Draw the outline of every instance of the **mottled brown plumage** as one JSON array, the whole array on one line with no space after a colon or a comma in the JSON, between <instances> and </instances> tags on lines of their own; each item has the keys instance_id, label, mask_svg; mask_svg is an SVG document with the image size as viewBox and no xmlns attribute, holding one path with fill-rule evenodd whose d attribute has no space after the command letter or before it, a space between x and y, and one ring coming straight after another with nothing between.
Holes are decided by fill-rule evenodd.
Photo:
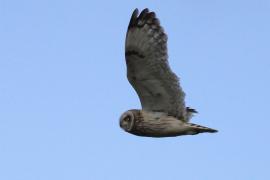
<instances>
[{"instance_id":1,"label":"mottled brown plumage","mask_svg":"<svg viewBox=\"0 0 270 180\"><path fill-rule=\"evenodd\" d=\"M178 77L170 70L168 61L167 44L167 37L157 18L155 13L145 9L139 14L138 9L135 9L131 17L126 36L125 49L125 54L127 69L127 76L130 83L138 94L142 106L142 110L131 110L124 113L120 119L120 126L125 130L130 133L141 136L160 137L165 137L199 133L204 132L217 132L215 130L201 126L188 123L193 113L197 112L196 110L185 106L184 98L185 94L180 86Z\"/></svg>"}]
</instances>

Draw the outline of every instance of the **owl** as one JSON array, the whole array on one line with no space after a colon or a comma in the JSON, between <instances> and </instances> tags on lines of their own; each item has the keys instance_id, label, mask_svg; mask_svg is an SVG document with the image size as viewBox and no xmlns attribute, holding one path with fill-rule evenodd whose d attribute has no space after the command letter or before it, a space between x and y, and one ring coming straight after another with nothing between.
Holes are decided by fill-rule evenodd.
<instances>
[{"instance_id":1,"label":"owl","mask_svg":"<svg viewBox=\"0 0 270 180\"><path fill-rule=\"evenodd\" d=\"M125 48L125 56L127 68L127 77L129 82L133 87L138 95L142 106L142 110L134 109L129 110L123 113L120 118L120 127L127 132L138 136L155 137L171 137L185 135L194 135L207 132L210 133L215 133L217 130L199 125L195 124L189 122L193 114L198 112L196 110L188 107L186 107L184 100L185 94L180 86L178 77L173 73L169 66L167 50L167 35L165 34L155 13L150 11L146 8L139 14L138 9L135 9L131 17L126 35Z\"/></svg>"}]
</instances>

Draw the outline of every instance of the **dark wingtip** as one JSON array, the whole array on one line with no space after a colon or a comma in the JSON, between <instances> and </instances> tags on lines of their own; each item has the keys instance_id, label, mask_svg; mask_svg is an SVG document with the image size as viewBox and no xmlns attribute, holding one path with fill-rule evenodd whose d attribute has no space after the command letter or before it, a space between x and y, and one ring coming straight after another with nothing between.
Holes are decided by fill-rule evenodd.
<instances>
[{"instance_id":1,"label":"dark wingtip","mask_svg":"<svg viewBox=\"0 0 270 180\"><path fill-rule=\"evenodd\" d=\"M147 8L143 9L139 14L139 10L137 8L133 11L128 28L129 29L133 27L134 26L139 25L137 24L139 20L143 20L146 19L144 20L150 19L154 19L155 17L155 13L153 12L149 12L149 9ZM157 21L158 23L158 20Z\"/></svg>"},{"instance_id":2,"label":"dark wingtip","mask_svg":"<svg viewBox=\"0 0 270 180\"><path fill-rule=\"evenodd\" d=\"M139 12L138 8L135 8L132 14L132 17L135 16L137 17Z\"/></svg>"},{"instance_id":3,"label":"dark wingtip","mask_svg":"<svg viewBox=\"0 0 270 180\"><path fill-rule=\"evenodd\" d=\"M146 16L149 11L149 10L150 9L146 8L144 9L143 9L138 18L138 19L142 19Z\"/></svg>"},{"instance_id":4,"label":"dark wingtip","mask_svg":"<svg viewBox=\"0 0 270 180\"><path fill-rule=\"evenodd\" d=\"M150 9L147 8L143 9L142 13L144 11L149 12L149 10Z\"/></svg>"},{"instance_id":5,"label":"dark wingtip","mask_svg":"<svg viewBox=\"0 0 270 180\"><path fill-rule=\"evenodd\" d=\"M136 22L137 16L138 18L139 10L136 8L133 12L132 14L128 28L128 29L132 27Z\"/></svg>"}]
</instances>

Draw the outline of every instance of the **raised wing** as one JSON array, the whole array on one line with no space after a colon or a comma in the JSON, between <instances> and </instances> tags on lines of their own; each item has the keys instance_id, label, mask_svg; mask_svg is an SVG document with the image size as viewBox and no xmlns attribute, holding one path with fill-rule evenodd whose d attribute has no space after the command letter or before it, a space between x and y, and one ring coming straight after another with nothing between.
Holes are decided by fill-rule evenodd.
<instances>
[{"instance_id":1,"label":"raised wing","mask_svg":"<svg viewBox=\"0 0 270 180\"><path fill-rule=\"evenodd\" d=\"M165 112L172 116L182 120L186 120L186 109L184 101L184 93L181 88L177 77L171 70L168 63L167 46L167 37L154 12L149 12L149 9L144 9L138 17L138 9L135 9L130 20L126 37L125 49L125 53L127 68L127 76L130 83L136 91L140 99L143 110Z\"/></svg>"}]
</instances>

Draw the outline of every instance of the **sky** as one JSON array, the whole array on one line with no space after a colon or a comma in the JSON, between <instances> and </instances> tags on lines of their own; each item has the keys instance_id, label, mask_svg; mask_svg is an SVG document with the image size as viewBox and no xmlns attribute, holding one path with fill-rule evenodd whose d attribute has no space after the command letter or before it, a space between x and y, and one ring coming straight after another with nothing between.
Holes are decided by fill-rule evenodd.
<instances>
[{"instance_id":1,"label":"sky","mask_svg":"<svg viewBox=\"0 0 270 180\"><path fill-rule=\"evenodd\" d=\"M269 107L270 97L270 0L232 0L222 1L207 0L181 1L174 0L168 1L123 1L49 0L45 1L23 0L0 0L0 179L5 180L149 180L177 179L196 180L248 180L269 179L270 155ZM169 62L172 69L181 79L181 85L186 94L186 104L200 111L192 120L192 122L220 130L215 134L206 134L168 138L151 138L134 136L123 131L119 126L119 117L125 110L141 108L137 95L127 80L124 53L125 34L131 13L136 8L142 9L147 7L156 13L168 36L168 44Z\"/></svg>"}]
</instances>

